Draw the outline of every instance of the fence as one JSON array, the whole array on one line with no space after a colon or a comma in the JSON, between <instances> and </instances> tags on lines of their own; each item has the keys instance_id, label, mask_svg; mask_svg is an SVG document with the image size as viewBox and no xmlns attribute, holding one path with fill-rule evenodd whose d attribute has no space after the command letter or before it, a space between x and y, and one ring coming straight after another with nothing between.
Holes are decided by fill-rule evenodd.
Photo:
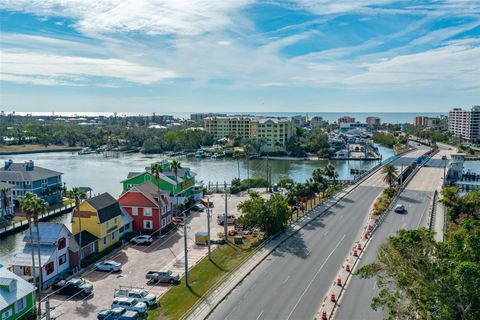
<instances>
[{"instance_id":1,"label":"fence","mask_svg":"<svg viewBox=\"0 0 480 320\"><path fill-rule=\"evenodd\" d=\"M14 222L11 224L0 229L0 237L3 237L21 230L27 229L29 224L28 220L23 220L18 222ZM74 208L74 204L69 204L59 208L39 214L39 220L44 221L54 217L58 216L67 212Z\"/></svg>"}]
</instances>

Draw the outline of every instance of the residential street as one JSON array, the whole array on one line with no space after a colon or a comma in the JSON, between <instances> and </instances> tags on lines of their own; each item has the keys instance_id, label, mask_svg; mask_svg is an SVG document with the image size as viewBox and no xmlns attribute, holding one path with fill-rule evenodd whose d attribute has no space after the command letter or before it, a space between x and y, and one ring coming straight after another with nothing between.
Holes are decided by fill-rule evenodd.
<instances>
[{"instance_id":1,"label":"residential street","mask_svg":"<svg viewBox=\"0 0 480 320\"><path fill-rule=\"evenodd\" d=\"M140 246L128 245L110 258L123 264L121 273L116 274L94 271L90 268L81 276L94 284L94 294L86 299L75 297L65 302L67 297L55 295L51 298L51 306L56 308L52 311L51 316L61 319L94 319L99 310L109 308L113 298L114 289L120 286L129 286L140 287L158 295L163 293L169 288L167 284L151 286L146 286L145 274L151 270L170 270L184 274L184 255L183 227L156 241L151 246ZM192 266L207 254L207 247L195 245L195 232L207 230L206 210L203 212L191 213L188 218L188 226L189 266ZM211 195L211 201L215 204L212 210L211 231L212 239L217 239L217 232L223 232L223 226L217 225L216 218L218 213L222 214L225 208L224 199L220 194ZM237 204L247 197L232 195L228 202L228 212L237 214Z\"/></svg>"}]
</instances>

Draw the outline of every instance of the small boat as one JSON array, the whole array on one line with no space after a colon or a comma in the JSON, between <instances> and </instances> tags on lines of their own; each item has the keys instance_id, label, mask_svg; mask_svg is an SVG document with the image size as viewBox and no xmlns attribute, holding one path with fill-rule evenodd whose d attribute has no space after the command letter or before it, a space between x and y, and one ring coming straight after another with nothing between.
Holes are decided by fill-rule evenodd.
<instances>
[{"instance_id":1,"label":"small boat","mask_svg":"<svg viewBox=\"0 0 480 320\"><path fill-rule=\"evenodd\" d=\"M194 155L196 159L197 158L204 158L205 156L204 150L197 150Z\"/></svg>"},{"instance_id":2,"label":"small boat","mask_svg":"<svg viewBox=\"0 0 480 320\"><path fill-rule=\"evenodd\" d=\"M78 155L82 155L95 153L96 151L91 149L90 147L84 147L86 148L82 148L81 151L78 152Z\"/></svg>"},{"instance_id":3,"label":"small boat","mask_svg":"<svg viewBox=\"0 0 480 320\"><path fill-rule=\"evenodd\" d=\"M223 152L221 153L214 153L211 157L211 159L217 159L225 157L225 153Z\"/></svg>"}]
</instances>

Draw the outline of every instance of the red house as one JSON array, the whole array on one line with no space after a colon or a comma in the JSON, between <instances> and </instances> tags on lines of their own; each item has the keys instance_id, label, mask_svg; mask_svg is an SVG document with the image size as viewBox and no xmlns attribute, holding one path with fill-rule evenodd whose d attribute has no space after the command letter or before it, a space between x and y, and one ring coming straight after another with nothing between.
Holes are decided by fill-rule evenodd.
<instances>
[{"instance_id":1,"label":"red house","mask_svg":"<svg viewBox=\"0 0 480 320\"><path fill-rule=\"evenodd\" d=\"M133 219L133 230L137 232L148 233L152 233L164 228L172 222L172 205L168 194L157 187L151 182L147 182L140 185L134 185L128 190L122 193L118 200L121 207L124 208Z\"/></svg>"}]
</instances>

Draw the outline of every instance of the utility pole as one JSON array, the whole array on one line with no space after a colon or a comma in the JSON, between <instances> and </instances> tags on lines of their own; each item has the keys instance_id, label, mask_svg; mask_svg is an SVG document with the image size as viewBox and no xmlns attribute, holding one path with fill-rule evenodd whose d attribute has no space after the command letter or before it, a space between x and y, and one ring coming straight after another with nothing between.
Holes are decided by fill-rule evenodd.
<instances>
[{"instance_id":1,"label":"utility pole","mask_svg":"<svg viewBox=\"0 0 480 320\"><path fill-rule=\"evenodd\" d=\"M188 264L188 252L187 239L187 235L186 210L184 210L183 213L183 217L184 245L184 249L185 263L184 261L185 269L185 277L186 287L189 287L189 283Z\"/></svg>"},{"instance_id":2,"label":"utility pole","mask_svg":"<svg viewBox=\"0 0 480 320\"><path fill-rule=\"evenodd\" d=\"M50 309L50 303L48 295L45 303L46 315L45 313L46 319L47 320L51 320Z\"/></svg>"},{"instance_id":3,"label":"utility pole","mask_svg":"<svg viewBox=\"0 0 480 320\"><path fill-rule=\"evenodd\" d=\"M224 222L224 234L225 242L228 242L228 225L227 221L228 213L228 208L227 201L228 203L227 185L225 180L224 183L224 189L225 205Z\"/></svg>"},{"instance_id":4,"label":"utility pole","mask_svg":"<svg viewBox=\"0 0 480 320\"><path fill-rule=\"evenodd\" d=\"M268 193L269 179L269 158L267 154L266 163L266 173L267 187L267 191Z\"/></svg>"},{"instance_id":5,"label":"utility pole","mask_svg":"<svg viewBox=\"0 0 480 320\"><path fill-rule=\"evenodd\" d=\"M208 257L209 261L212 261L211 254L211 240L210 221L210 213L211 215L210 208L210 204L209 197L207 197L207 224L208 242L207 244L208 248Z\"/></svg>"}]
</instances>

